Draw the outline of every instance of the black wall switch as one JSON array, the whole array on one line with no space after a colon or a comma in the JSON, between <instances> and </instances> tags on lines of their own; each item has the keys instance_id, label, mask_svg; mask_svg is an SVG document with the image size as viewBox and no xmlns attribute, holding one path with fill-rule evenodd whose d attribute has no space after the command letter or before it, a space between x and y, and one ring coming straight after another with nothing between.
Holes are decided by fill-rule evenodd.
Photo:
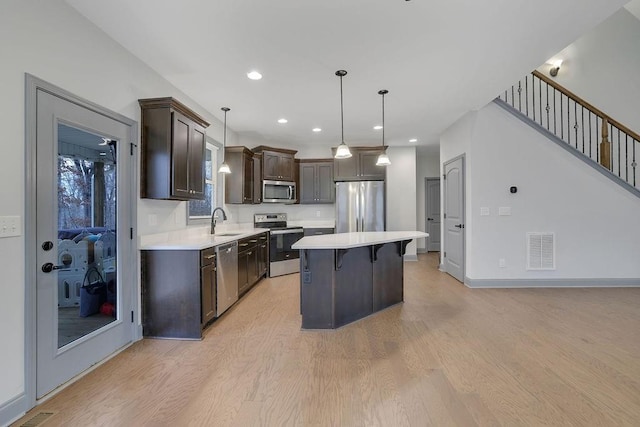
<instances>
[{"instance_id":1,"label":"black wall switch","mask_svg":"<svg viewBox=\"0 0 640 427\"><path fill-rule=\"evenodd\" d=\"M514 194L517 193L517 187L515 186L511 186L510 189L510 193Z\"/></svg>"}]
</instances>

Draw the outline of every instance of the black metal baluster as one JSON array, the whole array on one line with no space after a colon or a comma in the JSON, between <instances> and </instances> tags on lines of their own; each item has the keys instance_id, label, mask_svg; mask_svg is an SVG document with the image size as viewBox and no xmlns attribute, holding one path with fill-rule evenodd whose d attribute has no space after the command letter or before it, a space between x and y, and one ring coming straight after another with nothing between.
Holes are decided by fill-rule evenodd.
<instances>
[{"instance_id":1,"label":"black metal baluster","mask_svg":"<svg viewBox=\"0 0 640 427\"><path fill-rule=\"evenodd\" d=\"M621 177L621 162L620 143L620 129L618 129L617 135L618 133L617 139L618 157L618 176Z\"/></svg>"},{"instance_id":2,"label":"black metal baluster","mask_svg":"<svg viewBox=\"0 0 640 427\"><path fill-rule=\"evenodd\" d=\"M582 138L582 153L585 154L585 141L584 122L584 106L581 106L581 118Z\"/></svg>"},{"instance_id":3,"label":"black metal baluster","mask_svg":"<svg viewBox=\"0 0 640 427\"><path fill-rule=\"evenodd\" d=\"M550 128L550 123L549 114L550 110L549 101L549 86L550 85L546 84L546 103L547 121L547 130L551 129Z\"/></svg>"},{"instance_id":4,"label":"black metal baluster","mask_svg":"<svg viewBox=\"0 0 640 427\"><path fill-rule=\"evenodd\" d=\"M525 76L525 94L526 108L526 112L527 118L529 113L528 90L528 76Z\"/></svg>"},{"instance_id":5,"label":"black metal baluster","mask_svg":"<svg viewBox=\"0 0 640 427\"><path fill-rule=\"evenodd\" d=\"M593 144L593 142L591 138L591 115L594 113L590 112L589 113L589 157L592 161L593 160L593 156L591 154L591 147Z\"/></svg>"},{"instance_id":6,"label":"black metal baluster","mask_svg":"<svg viewBox=\"0 0 640 427\"><path fill-rule=\"evenodd\" d=\"M632 159L633 174L633 182L634 188L636 185L636 165L637 167L636 158L636 143L638 142L634 137L633 142L632 150L633 161Z\"/></svg>"},{"instance_id":7,"label":"black metal baluster","mask_svg":"<svg viewBox=\"0 0 640 427\"><path fill-rule=\"evenodd\" d=\"M556 90L554 86L553 91L553 100L554 118L554 135L556 135L557 137L556 122L557 111L556 108Z\"/></svg>"},{"instance_id":8,"label":"black metal baluster","mask_svg":"<svg viewBox=\"0 0 640 427\"><path fill-rule=\"evenodd\" d=\"M628 133L627 135L625 131L625 179L627 182L628 183L629 182L628 171Z\"/></svg>"},{"instance_id":9,"label":"black metal baluster","mask_svg":"<svg viewBox=\"0 0 640 427\"><path fill-rule=\"evenodd\" d=\"M522 93L521 81L519 81L518 84L518 91L517 89L518 94L518 98L519 112L522 112L521 103L521 91Z\"/></svg>"},{"instance_id":10,"label":"black metal baluster","mask_svg":"<svg viewBox=\"0 0 640 427\"><path fill-rule=\"evenodd\" d=\"M537 77L535 76L534 75L532 82L532 107L533 119L534 123L536 120L535 111L536 113L535 96L535 81Z\"/></svg>"},{"instance_id":11,"label":"black metal baluster","mask_svg":"<svg viewBox=\"0 0 640 427\"><path fill-rule=\"evenodd\" d=\"M561 118L560 116L561 130L561 139L564 140L563 118L563 95L561 91L560 96L560 110Z\"/></svg>"},{"instance_id":12,"label":"black metal baluster","mask_svg":"<svg viewBox=\"0 0 640 427\"><path fill-rule=\"evenodd\" d=\"M514 107L515 109L514 102L514 97L515 99L514 95L515 91L514 86L512 86L512 91L511 95L512 95L511 103L512 107Z\"/></svg>"},{"instance_id":13,"label":"black metal baluster","mask_svg":"<svg viewBox=\"0 0 640 427\"><path fill-rule=\"evenodd\" d=\"M540 121L540 125L543 126L543 122L542 103L542 92L541 88L542 84L542 80L540 78L539 83L539 103Z\"/></svg>"},{"instance_id":14,"label":"black metal baluster","mask_svg":"<svg viewBox=\"0 0 640 427\"><path fill-rule=\"evenodd\" d=\"M570 137L571 133L570 130L571 127L570 122L570 99L571 98L567 97L567 128L568 144L571 145L570 141Z\"/></svg>"},{"instance_id":15,"label":"black metal baluster","mask_svg":"<svg viewBox=\"0 0 640 427\"><path fill-rule=\"evenodd\" d=\"M577 113L577 103L578 102L574 101L574 120L575 140L575 148L578 149L578 132Z\"/></svg>"},{"instance_id":16,"label":"black metal baluster","mask_svg":"<svg viewBox=\"0 0 640 427\"><path fill-rule=\"evenodd\" d=\"M600 154L599 145L600 147L599 138L596 143L596 159L597 163L600 163ZM599 120L599 116L596 115L596 129L600 131L600 127L598 123ZM599 131L598 134L599 136Z\"/></svg>"}]
</instances>

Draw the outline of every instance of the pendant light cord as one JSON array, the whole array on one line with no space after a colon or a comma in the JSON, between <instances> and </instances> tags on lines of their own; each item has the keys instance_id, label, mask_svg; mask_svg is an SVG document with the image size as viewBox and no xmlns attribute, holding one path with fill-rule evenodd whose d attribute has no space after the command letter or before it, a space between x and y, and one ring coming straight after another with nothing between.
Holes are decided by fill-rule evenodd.
<instances>
[{"instance_id":1,"label":"pendant light cord","mask_svg":"<svg viewBox=\"0 0 640 427\"><path fill-rule=\"evenodd\" d=\"M231 109L227 107L222 107L221 110L224 111L224 124L223 143L223 164L225 161L225 152L226 144L227 124L227 112Z\"/></svg>"},{"instance_id":2,"label":"pendant light cord","mask_svg":"<svg viewBox=\"0 0 640 427\"><path fill-rule=\"evenodd\" d=\"M344 145L344 127L343 108L343 86L342 82L343 78L343 75L340 75L340 88L341 108L341 140Z\"/></svg>"},{"instance_id":3,"label":"pendant light cord","mask_svg":"<svg viewBox=\"0 0 640 427\"><path fill-rule=\"evenodd\" d=\"M383 125L382 132L382 146L384 149L385 135L385 95L383 92L382 97L382 127Z\"/></svg>"}]
</instances>

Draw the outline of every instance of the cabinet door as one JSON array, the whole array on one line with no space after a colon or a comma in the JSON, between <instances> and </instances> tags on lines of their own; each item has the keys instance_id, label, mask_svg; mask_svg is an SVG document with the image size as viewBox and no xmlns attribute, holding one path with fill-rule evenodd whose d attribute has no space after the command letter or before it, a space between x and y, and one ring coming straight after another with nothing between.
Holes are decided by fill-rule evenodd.
<instances>
[{"instance_id":1,"label":"cabinet door","mask_svg":"<svg viewBox=\"0 0 640 427\"><path fill-rule=\"evenodd\" d=\"M201 269L201 298L202 320L202 325L204 326L210 321L215 318L216 310L216 264L212 264L206 266Z\"/></svg>"},{"instance_id":2,"label":"cabinet door","mask_svg":"<svg viewBox=\"0 0 640 427\"><path fill-rule=\"evenodd\" d=\"M258 256L258 246L256 245L249 250L247 254L247 260L248 280L249 288L257 282L260 275L259 273Z\"/></svg>"},{"instance_id":3,"label":"cabinet door","mask_svg":"<svg viewBox=\"0 0 640 427\"><path fill-rule=\"evenodd\" d=\"M346 159L334 159L333 165L334 171L334 181L340 181L359 180L358 167L358 156L359 155L355 154L351 157Z\"/></svg>"},{"instance_id":4,"label":"cabinet door","mask_svg":"<svg viewBox=\"0 0 640 427\"><path fill-rule=\"evenodd\" d=\"M186 199L190 198L189 187L189 172L188 168L189 160L189 142L192 122L181 114L173 111L172 116L171 173L171 197Z\"/></svg>"},{"instance_id":5,"label":"cabinet door","mask_svg":"<svg viewBox=\"0 0 640 427\"><path fill-rule=\"evenodd\" d=\"M317 168L315 163L301 163L300 168L300 185L299 196L301 204L309 204L316 203L317 196L316 185L316 174Z\"/></svg>"},{"instance_id":6,"label":"cabinet door","mask_svg":"<svg viewBox=\"0 0 640 427\"><path fill-rule=\"evenodd\" d=\"M264 275L267 273L268 257L268 249L267 251L268 245L265 240L261 240L257 248L258 255L258 273L259 277Z\"/></svg>"},{"instance_id":7,"label":"cabinet door","mask_svg":"<svg viewBox=\"0 0 640 427\"><path fill-rule=\"evenodd\" d=\"M253 166L253 203L258 204L262 203L262 156L254 156L252 160Z\"/></svg>"},{"instance_id":8,"label":"cabinet door","mask_svg":"<svg viewBox=\"0 0 640 427\"><path fill-rule=\"evenodd\" d=\"M386 169L384 166L376 166L377 159L381 151L379 150L363 150L358 153L359 161L359 175L361 179L374 180L384 180Z\"/></svg>"},{"instance_id":9,"label":"cabinet door","mask_svg":"<svg viewBox=\"0 0 640 427\"><path fill-rule=\"evenodd\" d=\"M238 253L238 294L240 295L244 293L248 289L249 285L248 255L249 250L246 250Z\"/></svg>"},{"instance_id":10,"label":"cabinet door","mask_svg":"<svg viewBox=\"0 0 640 427\"><path fill-rule=\"evenodd\" d=\"M294 181L294 157L287 154L283 154L279 156L278 166L280 179L286 181Z\"/></svg>"},{"instance_id":11,"label":"cabinet door","mask_svg":"<svg viewBox=\"0 0 640 427\"><path fill-rule=\"evenodd\" d=\"M326 163L317 163L316 197L318 203L333 203L335 200L335 186L333 178L333 163L326 162Z\"/></svg>"},{"instance_id":12,"label":"cabinet door","mask_svg":"<svg viewBox=\"0 0 640 427\"><path fill-rule=\"evenodd\" d=\"M194 123L191 123L192 132L191 133L191 139L189 143L189 160L188 164L189 174L189 181L190 197L194 199L204 199L204 189L205 163L204 159L205 153L205 134L204 129Z\"/></svg>"},{"instance_id":13,"label":"cabinet door","mask_svg":"<svg viewBox=\"0 0 640 427\"><path fill-rule=\"evenodd\" d=\"M249 204L253 204L253 173L254 171L253 160L251 156L244 154L243 157L243 203Z\"/></svg>"},{"instance_id":14,"label":"cabinet door","mask_svg":"<svg viewBox=\"0 0 640 427\"><path fill-rule=\"evenodd\" d=\"M268 180L280 180L280 176L279 163L280 154L275 152L263 151L263 179Z\"/></svg>"}]
</instances>

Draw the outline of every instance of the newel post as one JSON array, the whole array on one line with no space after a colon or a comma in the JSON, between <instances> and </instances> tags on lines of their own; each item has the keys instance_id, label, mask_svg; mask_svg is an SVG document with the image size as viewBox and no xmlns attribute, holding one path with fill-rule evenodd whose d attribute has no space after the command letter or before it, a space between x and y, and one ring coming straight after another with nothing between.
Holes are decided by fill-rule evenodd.
<instances>
[{"instance_id":1,"label":"newel post","mask_svg":"<svg viewBox=\"0 0 640 427\"><path fill-rule=\"evenodd\" d=\"M605 117L603 117L602 126L602 141L600 144L600 164L609 170L611 170L611 144L608 138L608 119Z\"/></svg>"}]
</instances>

